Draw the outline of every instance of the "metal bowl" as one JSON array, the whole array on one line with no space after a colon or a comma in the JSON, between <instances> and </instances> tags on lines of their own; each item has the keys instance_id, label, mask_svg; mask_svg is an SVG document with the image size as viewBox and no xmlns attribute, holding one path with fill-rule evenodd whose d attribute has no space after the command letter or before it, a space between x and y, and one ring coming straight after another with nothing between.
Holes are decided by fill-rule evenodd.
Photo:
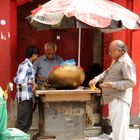
<instances>
[{"instance_id":1,"label":"metal bowl","mask_svg":"<svg viewBox=\"0 0 140 140\"><path fill-rule=\"evenodd\" d=\"M82 85L83 82L85 78L85 74L82 68L81 68L77 66L61 66L54 70L50 73L48 78L51 85L56 88L67 89L72 89L76 88L81 85Z\"/></svg>"}]
</instances>

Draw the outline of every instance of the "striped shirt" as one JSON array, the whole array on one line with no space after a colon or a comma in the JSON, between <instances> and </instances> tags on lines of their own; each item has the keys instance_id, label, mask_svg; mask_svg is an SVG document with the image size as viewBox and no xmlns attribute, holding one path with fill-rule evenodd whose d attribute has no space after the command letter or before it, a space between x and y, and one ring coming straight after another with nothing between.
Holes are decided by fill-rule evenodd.
<instances>
[{"instance_id":1,"label":"striped shirt","mask_svg":"<svg viewBox=\"0 0 140 140\"><path fill-rule=\"evenodd\" d=\"M33 100L34 96L32 90L32 85L30 84L27 83L33 81L35 81L35 71L33 67L33 64L29 61L30 60L26 58L19 66L15 77L14 76L14 81L17 85L17 98L18 102L20 102L26 100Z\"/></svg>"}]
</instances>

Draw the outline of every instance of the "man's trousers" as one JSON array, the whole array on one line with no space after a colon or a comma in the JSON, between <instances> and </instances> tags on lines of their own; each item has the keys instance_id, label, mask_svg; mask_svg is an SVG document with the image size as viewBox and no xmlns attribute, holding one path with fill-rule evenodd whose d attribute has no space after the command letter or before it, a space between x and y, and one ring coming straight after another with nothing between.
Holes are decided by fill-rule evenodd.
<instances>
[{"instance_id":1,"label":"man's trousers","mask_svg":"<svg viewBox=\"0 0 140 140\"><path fill-rule=\"evenodd\" d=\"M129 140L127 139L129 126L130 116L130 105L123 101L124 100L118 99L113 100L110 104L109 102L109 118L111 122L112 126L113 134L113 140Z\"/></svg>"},{"instance_id":2,"label":"man's trousers","mask_svg":"<svg viewBox=\"0 0 140 140\"><path fill-rule=\"evenodd\" d=\"M32 123L33 106L33 101L26 100L18 103L17 112L18 110L17 115L16 129L17 128L21 130L26 133L27 133L27 132L29 129Z\"/></svg>"}]
</instances>

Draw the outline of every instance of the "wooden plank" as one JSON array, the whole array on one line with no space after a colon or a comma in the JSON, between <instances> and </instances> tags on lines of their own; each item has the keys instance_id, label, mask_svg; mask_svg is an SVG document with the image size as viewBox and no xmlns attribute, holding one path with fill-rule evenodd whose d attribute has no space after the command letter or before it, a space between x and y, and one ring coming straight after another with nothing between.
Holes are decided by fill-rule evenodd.
<instances>
[{"instance_id":1,"label":"wooden plank","mask_svg":"<svg viewBox=\"0 0 140 140\"><path fill-rule=\"evenodd\" d=\"M82 89L78 90L80 89L77 89L73 90L36 90L35 92L36 96L38 96L42 94L86 94L97 93L101 93L101 90L100 89L94 90L84 90Z\"/></svg>"},{"instance_id":2,"label":"wooden plank","mask_svg":"<svg viewBox=\"0 0 140 140\"><path fill-rule=\"evenodd\" d=\"M42 101L45 102L49 102L64 101L90 101L91 99L91 95L89 94L68 94L63 93L59 94L47 94L40 96Z\"/></svg>"}]
</instances>

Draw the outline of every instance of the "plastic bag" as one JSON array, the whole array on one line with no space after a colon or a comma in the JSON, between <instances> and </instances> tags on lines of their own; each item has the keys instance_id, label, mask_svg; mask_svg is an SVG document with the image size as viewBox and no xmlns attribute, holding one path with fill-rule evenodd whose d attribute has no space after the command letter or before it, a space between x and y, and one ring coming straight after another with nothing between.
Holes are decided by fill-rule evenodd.
<instances>
[{"instance_id":1,"label":"plastic bag","mask_svg":"<svg viewBox=\"0 0 140 140\"><path fill-rule=\"evenodd\" d=\"M71 66L75 66L76 64L75 60L73 59L69 59L71 60L66 60L59 65L62 66L67 66L65 65Z\"/></svg>"},{"instance_id":2,"label":"plastic bag","mask_svg":"<svg viewBox=\"0 0 140 140\"><path fill-rule=\"evenodd\" d=\"M29 140L30 139L30 135L27 134L20 130L16 128L10 128L6 129L6 130L2 132L3 139L1 140Z\"/></svg>"}]
</instances>

